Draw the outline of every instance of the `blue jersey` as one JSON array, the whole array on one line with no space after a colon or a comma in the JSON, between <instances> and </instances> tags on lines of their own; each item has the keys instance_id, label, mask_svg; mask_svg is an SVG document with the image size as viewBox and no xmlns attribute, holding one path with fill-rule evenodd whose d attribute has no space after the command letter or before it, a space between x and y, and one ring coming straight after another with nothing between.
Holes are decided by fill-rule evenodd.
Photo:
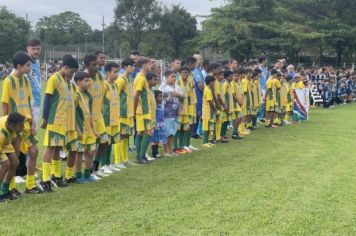
<instances>
[{"instance_id":1,"label":"blue jersey","mask_svg":"<svg viewBox=\"0 0 356 236\"><path fill-rule=\"evenodd\" d=\"M32 102L32 106L35 107L40 107L41 105L41 92L42 85L41 72L40 65L38 60L34 61L33 61L31 65L31 70L28 76L30 80L33 98Z\"/></svg>"},{"instance_id":2,"label":"blue jersey","mask_svg":"<svg viewBox=\"0 0 356 236\"><path fill-rule=\"evenodd\" d=\"M195 82L195 89L197 101L196 110L197 114L200 116L202 112L202 107L203 91L200 90L198 85L200 81L201 82L202 82L204 86L205 82L204 77L200 69L201 68L195 67L193 71L192 70L194 80Z\"/></svg>"},{"instance_id":3,"label":"blue jersey","mask_svg":"<svg viewBox=\"0 0 356 236\"><path fill-rule=\"evenodd\" d=\"M262 90L266 90L266 83L267 79L269 76L269 74L265 67L261 66L259 66L259 69L262 71L261 76L259 79L260 83L260 86Z\"/></svg>"}]
</instances>

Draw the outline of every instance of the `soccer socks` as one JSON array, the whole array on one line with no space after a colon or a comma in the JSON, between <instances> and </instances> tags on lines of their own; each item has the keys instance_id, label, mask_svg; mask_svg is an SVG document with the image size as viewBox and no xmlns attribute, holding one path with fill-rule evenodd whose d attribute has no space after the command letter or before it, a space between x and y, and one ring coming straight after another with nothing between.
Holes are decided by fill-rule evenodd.
<instances>
[{"instance_id":1,"label":"soccer socks","mask_svg":"<svg viewBox=\"0 0 356 236\"><path fill-rule=\"evenodd\" d=\"M138 157L143 158L147 157L146 156L146 153L149 145L150 143L151 137L152 136L145 134L142 139L141 145L140 156Z\"/></svg>"},{"instance_id":2,"label":"soccer socks","mask_svg":"<svg viewBox=\"0 0 356 236\"><path fill-rule=\"evenodd\" d=\"M142 141L144 136L142 135L137 135L136 138L135 144L136 146L136 150L137 156L139 159L141 152Z\"/></svg>"},{"instance_id":3,"label":"soccer socks","mask_svg":"<svg viewBox=\"0 0 356 236\"><path fill-rule=\"evenodd\" d=\"M257 127L257 116L253 116L252 119L252 127Z\"/></svg>"},{"instance_id":4,"label":"soccer socks","mask_svg":"<svg viewBox=\"0 0 356 236\"><path fill-rule=\"evenodd\" d=\"M128 163L129 158L128 151L129 143L129 139L127 139L129 138L125 139L122 141L121 148L121 158L122 162L126 163L127 161Z\"/></svg>"},{"instance_id":5,"label":"soccer socks","mask_svg":"<svg viewBox=\"0 0 356 236\"><path fill-rule=\"evenodd\" d=\"M120 143L114 144L113 148L114 146L114 161L115 165L116 165L120 164L121 160L121 147L123 144L123 140L120 140L119 142Z\"/></svg>"},{"instance_id":6,"label":"soccer socks","mask_svg":"<svg viewBox=\"0 0 356 236\"><path fill-rule=\"evenodd\" d=\"M2 194L5 194L9 192L9 190L10 184L5 182L3 182L1 186L1 190Z\"/></svg>"},{"instance_id":7,"label":"soccer socks","mask_svg":"<svg viewBox=\"0 0 356 236\"><path fill-rule=\"evenodd\" d=\"M16 189L16 183L15 178L14 176L11 180L9 187L9 189L10 191L14 189Z\"/></svg>"},{"instance_id":8,"label":"soccer socks","mask_svg":"<svg viewBox=\"0 0 356 236\"><path fill-rule=\"evenodd\" d=\"M49 163L43 162L42 165L43 172L42 175L42 179L45 183L46 182L50 180L51 170L51 164Z\"/></svg>"},{"instance_id":9,"label":"soccer socks","mask_svg":"<svg viewBox=\"0 0 356 236\"><path fill-rule=\"evenodd\" d=\"M90 169L86 169L85 168L83 177L87 179L90 177L91 171Z\"/></svg>"},{"instance_id":10,"label":"soccer socks","mask_svg":"<svg viewBox=\"0 0 356 236\"><path fill-rule=\"evenodd\" d=\"M215 137L216 141L219 141L221 138L222 122L221 118L220 118L216 120L216 124Z\"/></svg>"},{"instance_id":11,"label":"soccer socks","mask_svg":"<svg viewBox=\"0 0 356 236\"><path fill-rule=\"evenodd\" d=\"M75 175L76 179L81 179L83 175L82 176L82 172L76 172ZM90 170L89 169L89 171L90 171Z\"/></svg>"},{"instance_id":12,"label":"soccer socks","mask_svg":"<svg viewBox=\"0 0 356 236\"><path fill-rule=\"evenodd\" d=\"M191 131L189 130L185 132L185 138L184 142L185 140L185 145L183 145L189 147L191 144Z\"/></svg>"},{"instance_id":13,"label":"soccer socks","mask_svg":"<svg viewBox=\"0 0 356 236\"><path fill-rule=\"evenodd\" d=\"M173 146L173 150L175 150L179 148L178 145L179 136L182 131L178 130L177 131L174 137Z\"/></svg>"},{"instance_id":14,"label":"soccer socks","mask_svg":"<svg viewBox=\"0 0 356 236\"><path fill-rule=\"evenodd\" d=\"M203 131L203 144L205 144L209 142L209 131Z\"/></svg>"},{"instance_id":15,"label":"soccer socks","mask_svg":"<svg viewBox=\"0 0 356 236\"><path fill-rule=\"evenodd\" d=\"M106 148L105 155L105 159L104 157L105 163L108 167L111 163L111 157L112 149L112 145L110 145Z\"/></svg>"},{"instance_id":16,"label":"soccer socks","mask_svg":"<svg viewBox=\"0 0 356 236\"><path fill-rule=\"evenodd\" d=\"M35 188L36 187L35 180L35 176L33 175L27 175L26 180L26 188L30 190L31 189Z\"/></svg>"},{"instance_id":17,"label":"soccer socks","mask_svg":"<svg viewBox=\"0 0 356 236\"><path fill-rule=\"evenodd\" d=\"M185 143L185 138L188 137L189 139L191 138L187 136L189 135L191 133L188 131L180 131L178 139L178 148L183 148ZM189 134L185 134L188 133L189 133Z\"/></svg>"},{"instance_id":18,"label":"soccer socks","mask_svg":"<svg viewBox=\"0 0 356 236\"><path fill-rule=\"evenodd\" d=\"M52 160L53 169L53 173L54 177L61 177L60 171L61 165L61 161L59 160Z\"/></svg>"},{"instance_id":19,"label":"soccer socks","mask_svg":"<svg viewBox=\"0 0 356 236\"><path fill-rule=\"evenodd\" d=\"M228 122L227 120L226 123L225 121L222 125L221 132L221 137L225 137L227 132Z\"/></svg>"},{"instance_id":20,"label":"soccer socks","mask_svg":"<svg viewBox=\"0 0 356 236\"><path fill-rule=\"evenodd\" d=\"M67 167L66 170L65 175L65 179L67 179L68 180L73 178L74 172L74 167Z\"/></svg>"}]
</instances>

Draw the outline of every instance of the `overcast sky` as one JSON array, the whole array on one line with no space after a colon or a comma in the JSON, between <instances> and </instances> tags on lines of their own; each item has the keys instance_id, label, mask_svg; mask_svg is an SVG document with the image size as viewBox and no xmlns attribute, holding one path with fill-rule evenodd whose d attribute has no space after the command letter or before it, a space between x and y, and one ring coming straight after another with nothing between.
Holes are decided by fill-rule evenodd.
<instances>
[{"instance_id":1,"label":"overcast sky","mask_svg":"<svg viewBox=\"0 0 356 236\"><path fill-rule=\"evenodd\" d=\"M32 26L33 26L37 23L38 19L44 16L48 16L65 11L71 11L79 13L81 16L92 28L97 29L101 28L102 18L103 14L105 17L105 24L108 25L113 21L114 17L113 11L115 6L116 0L40 0L34 0L30 1L22 0L0 0L0 5L5 6L11 11L20 16L25 17L27 13ZM211 8L222 6L226 0L158 0L165 5L179 4L188 10L193 15L206 15L210 13ZM202 20L198 18L199 23Z\"/></svg>"}]
</instances>

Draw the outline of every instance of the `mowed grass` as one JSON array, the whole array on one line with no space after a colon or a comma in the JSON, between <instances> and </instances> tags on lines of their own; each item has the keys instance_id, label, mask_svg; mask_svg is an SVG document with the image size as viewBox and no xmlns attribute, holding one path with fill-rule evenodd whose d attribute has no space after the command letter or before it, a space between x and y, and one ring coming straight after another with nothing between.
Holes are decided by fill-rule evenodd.
<instances>
[{"instance_id":1,"label":"mowed grass","mask_svg":"<svg viewBox=\"0 0 356 236\"><path fill-rule=\"evenodd\" d=\"M241 141L234 141L179 158L160 159L147 166L133 167L95 183L77 185L48 194L37 196L28 196L16 201L0 205L0 235L347 235L356 235L356 163L355 156L356 104L339 106L334 110L312 110L310 120L302 124L275 129L260 128ZM201 143L195 142L197 146Z\"/></svg>"}]
</instances>

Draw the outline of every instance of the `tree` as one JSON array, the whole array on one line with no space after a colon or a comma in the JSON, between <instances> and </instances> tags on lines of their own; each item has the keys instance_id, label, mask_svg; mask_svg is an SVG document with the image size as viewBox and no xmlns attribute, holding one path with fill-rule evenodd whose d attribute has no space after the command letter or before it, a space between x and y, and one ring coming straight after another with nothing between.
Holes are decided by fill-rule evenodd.
<instances>
[{"instance_id":1,"label":"tree","mask_svg":"<svg viewBox=\"0 0 356 236\"><path fill-rule=\"evenodd\" d=\"M115 22L119 28L123 28L126 32L132 49L139 49L139 46L143 39L146 32L150 31L158 26L159 20L161 13L161 8L159 3L155 0L116 0L117 5L115 9Z\"/></svg>"},{"instance_id":2,"label":"tree","mask_svg":"<svg viewBox=\"0 0 356 236\"><path fill-rule=\"evenodd\" d=\"M58 13L60 14L41 18L36 25L36 31L39 36L41 40L48 44L56 45L77 44L85 42L85 33L92 33L91 28L86 21L81 18L79 14L69 11Z\"/></svg>"},{"instance_id":3,"label":"tree","mask_svg":"<svg viewBox=\"0 0 356 236\"><path fill-rule=\"evenodd\" d=\"M14 14L10 12L4 7L0 7L0 48L0 62L4 62L9 61L15 51L20 50L24 50L30 33L30 25L23 17L18 17Z\"/></svg>"},{"instance_id":4,"label":"tree","mask_svg":"<svg viewBox=\"0 0 356 236\"><path fill-rule=\"evenodd\" d=\"M160 20L160 33L168 37L168 41L161 41L169 45L169 47L173 49L173 57L178 57L182 52L182 48L187 41L193 39L197 34L197 22L195 18L189 13L185 9L178 5L172 5L171 8L164 7L164 12Z\"/></svg>"}]
</instances>

